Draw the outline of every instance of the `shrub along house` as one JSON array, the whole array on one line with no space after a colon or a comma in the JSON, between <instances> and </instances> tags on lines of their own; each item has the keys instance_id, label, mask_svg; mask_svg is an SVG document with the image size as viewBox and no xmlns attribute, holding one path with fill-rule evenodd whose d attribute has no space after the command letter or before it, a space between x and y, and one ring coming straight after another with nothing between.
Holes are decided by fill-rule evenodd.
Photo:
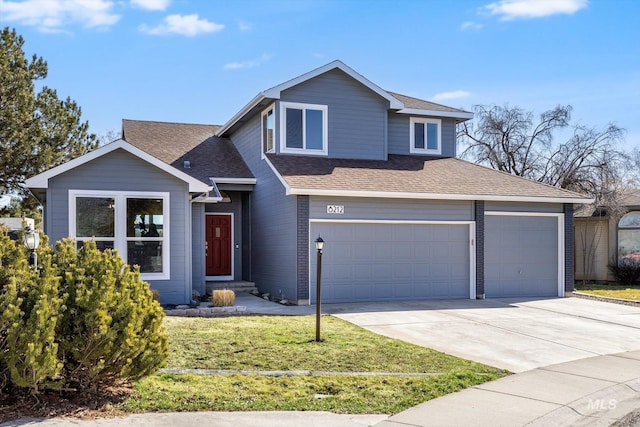
<instances>
[{"instance_id":1,"label":"shrub along house","mask_svg":"<svg viewBox=\"0 0 640 427\"><path fill-rule=\"evenodd\" d=\"M326 242L323 261L323 302L376 301L405 299L558 296L573 288L573 205L590 201L581 195L482 167L456 158L456 123L473 118L471 113L384 90L338 60L260 93L222 127L124 120L122 139L26 181L45 206L45 231L55 240L69 235L80 242L90 237L120 250L130 263L139 263L152 286L160 291L162 303L187 303L191 289L204 290L206 280L248 280L261 290L303 305L314 301L315 291L315 238L320 234ZM155 238L147 234L152 223L161 231ZM145 245L153 247L149 256Z\"/></svg>"}]
</instances>

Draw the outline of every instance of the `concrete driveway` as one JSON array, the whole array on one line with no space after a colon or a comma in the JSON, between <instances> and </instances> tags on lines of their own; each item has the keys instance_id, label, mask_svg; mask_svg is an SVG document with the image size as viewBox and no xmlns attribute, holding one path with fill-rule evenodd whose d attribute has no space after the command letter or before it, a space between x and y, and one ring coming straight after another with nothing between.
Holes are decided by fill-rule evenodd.
<instances>
[{"instance_id":1,"label":"concrete driveway","mask_svg":"<svg viewBox=\"0 0 640 427\"><path fill-rule=\"evenodd\" d=\"M640 350L640 308L571 297L566 298L415 301L374 303L323 304L323 311L377 333L441 351L445 353L516 372L523 372L536 368L594 356Z\"/></svg>"}]
</instances>

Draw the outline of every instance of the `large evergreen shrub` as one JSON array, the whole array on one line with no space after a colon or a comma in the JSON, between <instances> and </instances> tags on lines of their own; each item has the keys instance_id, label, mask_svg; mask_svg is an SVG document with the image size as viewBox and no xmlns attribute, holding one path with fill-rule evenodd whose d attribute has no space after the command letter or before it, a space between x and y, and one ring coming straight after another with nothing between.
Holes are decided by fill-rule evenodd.
<instances>
[{"instance_id":1,"label":"large evergreen shrub","mask_svg":"<svg viewBox=\"0 0 640 427\"><path fill-rule=\"evenodd\" d=\"M26 387L35 392L45 388L87 389L138 379L158 369L167 357L167 338L162 322L164 315L159 303L155 300L148 284L140 279L139 269L132 270L112 249L100 253L94 242L87 242L77 251L73 240L57 242L55 252L45 244L39 251L40 267L37 272L27 264L27 251L0 232L0 391L9 386Z\"/></svg>"}]
</instances>

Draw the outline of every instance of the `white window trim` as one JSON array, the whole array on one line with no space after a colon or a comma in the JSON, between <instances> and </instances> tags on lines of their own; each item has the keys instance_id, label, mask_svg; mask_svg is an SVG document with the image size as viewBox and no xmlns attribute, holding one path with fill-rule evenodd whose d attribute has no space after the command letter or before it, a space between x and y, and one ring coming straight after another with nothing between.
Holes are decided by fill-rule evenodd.
<instances>
[{"instance_id":1,"label":"white window trim","mask_svg":"<svg viewBox=\"0 0 640 427\"><path fill-rule=\"evenodd\" d=\"M265 109L261 114L260 122L261 124L261 144L260 148L261 152L261 159L264 159L266 153L275 153L276 147L276 128L277 130L276 113L275 115L276 110L275 103L273 103ZM274 133L273 147L271 150L265 151L265 144L264 137L265 133L264 124L264 117L270 112L268 111L273 111Z\"/></svg>"},{"instance_id":2,"label":"white window trim","mask_svg":"<svg viewBox=\"0 0 640 427\"><path fill-rule=\"evenodd\" d=\"M324 105L310 104L287 102L280 102L280 107L279 111L280 115L280 130L279 134L280 146L280 153L286 153L312 155L321 155L326 156L328 153L328 106ZM304 112L306 109L319 110L323 111L323 120L322 127L323 131L322 146L322 150L310 149L306 149L306 116ZM302 130L303 144L303 148L290 148L286 147L286 108L300 109L303 110L303 126Z\"/></svg>"},{"instance_id":3,"label":"white window trim","mask_svg":"<svg viewBox=\"0 0 640 427\"><path fill-rule=\"evenodd\" d=\"M109 197L115 199L115 206L114 213L115 217L114 232L114 238L95 238L94 241L114 241L114 248L118 252L125 262L127 262L127 245L128 239L126 235L126 200L129 198L151 198L163 200L163 216L162 259L163 271L160 273L141 273L141 279L146 280L170 280L170 220L169 216L170 208L170 199L169 192L134 192L91 190L77 190L69 189L69 236L77 241L76 224L76 198L81 197L94 197L105 198ZM142 237L135 240L142 240L157 241L157 238L150 238L146 239Z\"/></svg>"},{"instance_id":4,"label":"white window trim","mask_svg":"<svg viewBox=\"0 0 640 427\"><path fill-rule=\"evenodd\" d=\"M441 132L442 124L440 119L427 118L419 117L410 117L410 153L415 154L431 154L440 155L442 151L442 143ZM425 139L425 148L415 148L415 123L427 124L429 123L433 124L437 124L437 149L430 149L426 148L428 144L427 138L426 125L424 135Z\"/></svg>"}]
</instances>

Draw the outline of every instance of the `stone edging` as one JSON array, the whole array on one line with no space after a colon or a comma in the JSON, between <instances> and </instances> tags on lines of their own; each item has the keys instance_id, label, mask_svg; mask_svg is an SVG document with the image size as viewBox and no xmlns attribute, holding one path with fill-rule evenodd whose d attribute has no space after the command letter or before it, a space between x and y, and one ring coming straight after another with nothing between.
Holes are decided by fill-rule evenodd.
<instances>
[{"instance_id":1,"label":"stone edging","mask_svg":"<svg viewBox=\"0 0 640 427\"><path fill-rule=\"evenodd\" d=\"M244 315L249 314L245 306L231 306L227 307L212 307L177 309L165 309L165 314L168 316L197 317L211 317L235 315Z\"/></svg>"},{"instance_id":2,"label":"stone edging","mask_svg":"<svg viewBox=\"0 0 640 427\"><path fill-rule=\"evenodd\" d=\"M566 292L572 296L580 298L594 300L604 302L614 303L624 305L640 307L640 301L629 300L625 299L615 298L589 294L577 291L570 292Z\"/></svg>"}]
</instances>

